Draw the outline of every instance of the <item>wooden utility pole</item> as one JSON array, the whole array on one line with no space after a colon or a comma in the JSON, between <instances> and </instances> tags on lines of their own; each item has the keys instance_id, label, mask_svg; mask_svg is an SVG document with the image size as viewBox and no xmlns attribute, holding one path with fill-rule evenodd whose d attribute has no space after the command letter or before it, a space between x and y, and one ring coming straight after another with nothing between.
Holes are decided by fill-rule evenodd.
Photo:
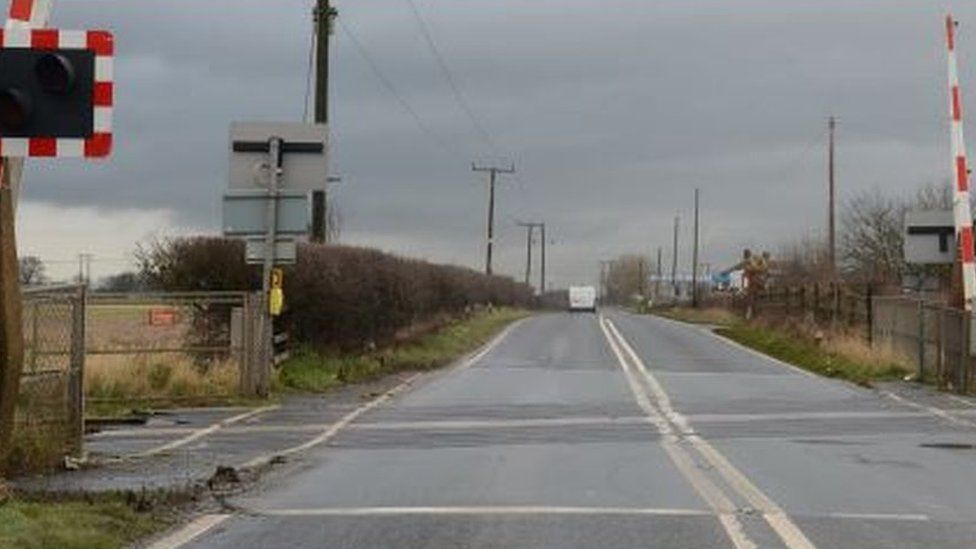
<instances>
[{"instance_id":1,"label":"wooden utility pole","mask_svg":"<svg viewBox=\"0 0 976 549\"><path fill-rule=\"evenodd\" d=\"M486 264L486 274L493 275L492 261L494 232L495 189L497 174L515 174L515 168L513 164L510 168L486 167L481 167L473 163L471 168L475 172L486 172L490 174L489 185L489 199L487 229ZM543 272L544 270L544 256L545 244L543 241ZM544 293L544 282L543 280L542 292Z\"/></svg>"},{"instance_id":2,"label":"wooden utility pole","mask_svg":"<svg viewBox=\"0 0 976 549\"><path fill-rule=\"evenodd\" d=\"M21 183L23 158L0 158L0 465L4 462L11 445L15 418L16 403L19 393L24 354L22 302L15 232L15 202ZM26 30L46 27L53 5L52 0L39 0L28 5L28 13L24 13L24 2L11 2L6 29Z\"/></svg>"},{"instance_id":3,"label":"wooden utility pole","mask_svg":"<svg viewBox=\"0 0 976 549\"><path fill-rule=\"evenodd\" d=\"M313 11L313 16L316 40L315 57L315 75L314 122L320 124L328 124L329 118L328 107L330 40L332 33L333 20L337 15L337 10L330 5L330 0L317 0L317 4ZM312 224L311 241L316 242L326 242L328 238L328 208L327 193L329 180L322 182L323 188L312 192Z\"/></svg>"},{"instance_id":4,"label":"wooden utility pole","mask_svg":"<svg viewBox=\"0 0 976 549\"><path fill-rule=\"evenodd\" d=\"M699 206L700 190L696 187L694 195L694 231L693 254L692 277L692 301L693 307L698 308L700 299L698 275L699 253L700 227L699 229Z\"/></svg>"},{"instance_id":5,"label":"wooden utility pole","mask_svg":"<svg viewBox=\"0 0 976 549\"><path fill-rule=\"evenodd\" d=\"M547 256L546 223L540 223L539 225L541 229L541 264L540 287L540 291L543 296L546 292L546 268Z\"/></svg>"},{"instance_id":6,"label":"wooden utility pole","mask_svg":"<svg viewBox=\"0 0 976 549\"><path fill-rule=\"evenodd\" d=\"M680 216L675 216L674 222L673 237L672 263L671 278L673 297L678 297L679 289L677 278L678 256L679 232L680 220Z\"/></svg>"},{"instance_id":7,"label":"wooden utility pole","mask_svg":"<svg viewBox=\"0 0 976 549\"><path fill-rule=\"evenodd\" d=\"M828 198L829 202L828 207L828 245L829 275L832 280L836 277L836 241L835 196L835 136L836 120L834 116L830 116L828 123L829 136L828 153Z\"/></svg>"},{"instance_id":8,"label":"wooden utility pole","mask_svg":"<svg viewBox=\"0 0 976 549\"><path fill-rule=\"evenodd\" d=\"M525 228L527 233L527 244L526 248L527 252L525 274L525 284L530 286L531 282L532 251L534 228L538 225L534 223L517 222L518 226Z\"/></svg>"},{"instance_id":9,"label":"wooden utility pole","mask_svg":"<svg viewBox=\"0 0 976 549\"><path fill-rule=\"evenodd\" d=\"M660 300L660 290L661 280L663 276L662 253L663 252L662 247L659 246L657 249L657 265L656 270L657 278L655 282L655 301Z\"/></svg>"},{"instance_id":10,"label":"wooden utility pole","mask_svg":"<svg viewBox=\"0 0 976 549\"><path fill-rule=\"evenodd\" d=\"M11 442L14 427L16 403L19 393L24 354L22 304L15 233L14 200L10 174L6 167L7 163L5 159L0 166L0 460L4 459Z\"/></svg>"},{"instance_id":11,"label":"wooden utility pole","mask_svg":"<svg viewBox=\"0 0 976 549\"><path fill-rule=\"evenodd\" d=\"M610 260L599 260L600 270L601 300L604 304L608 301L609 295L609 290L610 274L609 272L613 262Z\"/></svg>"}]
</instances>

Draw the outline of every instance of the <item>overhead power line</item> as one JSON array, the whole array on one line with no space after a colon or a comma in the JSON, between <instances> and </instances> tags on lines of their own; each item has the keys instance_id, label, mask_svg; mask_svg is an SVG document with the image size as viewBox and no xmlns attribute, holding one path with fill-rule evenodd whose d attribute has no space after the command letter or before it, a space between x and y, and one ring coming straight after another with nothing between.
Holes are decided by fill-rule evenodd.
<instances>
[{"instance_id":1,"label":"overhead power line","mask_svg":"<svg viewBox=\"0 0 976 549\"><path fill-rule=\"evenodd\" d=\"M444 79L448 84L457 103L464 112L481 138L492 150L495 155L501 156L497 143L476 115L456 81L450 68L436 44L431 31L424 19L414 0L405 0L427 45Z\"/></svg>"},{"instance_id":2,"label":"overhead power line","mask_svg":"<svg viewBox=\"0 0 976 549\"><path fill-rule=\"evenodd\" d=\"M464 158L464 154L449 141L444 139L428 125L424 121L417 112L398 90L391 80L387 77L362 43L343 20L338 19L339 26L354 47L367 64L371 71L398 103L401 107L413 120L417 127L433 141L440 148L459 159Z\"/></svg>"}]
</instances>

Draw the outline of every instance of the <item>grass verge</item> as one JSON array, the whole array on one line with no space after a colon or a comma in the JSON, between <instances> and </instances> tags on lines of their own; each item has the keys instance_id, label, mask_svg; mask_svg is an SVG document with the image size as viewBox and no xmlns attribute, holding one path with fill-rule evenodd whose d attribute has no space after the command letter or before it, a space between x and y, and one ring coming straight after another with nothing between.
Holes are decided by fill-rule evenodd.
<instances>
[{"instance_id":1,"label":"grass verge","mask_svg":"<svg viewBox=\"0 0 976 549\"><path fill-rule=\"evenodd\" d=\"M189 357L184 355L163 357L135 356L92 356L87 360L85 372L85 389L88 402L120 402L130 407L137 403L170 402L186 405L202 401L224 402L229 395L234 395L238 392L239 378L238 364L234 359L196 363Z\"/></svg>"},{"instance_id":2,"label":"grass verge","mask_svg":"<svg viewBox=\"0 0 976 549\"><path fill-rule=\"evenodd\" d=\"M842 379L864 386L869 386L875 381L898 379L904 376L908 371L900 357L889 349L871 348L861 338L841 333L827 335L821 343L794 331L754 323L736 322L717 329L716 333L736 342L775 358L823 376Z\"/></svg>"},{"instance_id":3,"label":"grass verge","mask_svg":"<svg viewBox=\"0 0 976 549\"><path fill-rule=\"evenodd\" d=\"M282 389L309 392L322 392L345 383L370 380L389 373L407 370L422 370L440 367L450 363L487 342L509 324L528 315L527 311L503 308L488 312L480 312L466 319L453 322L442 328L421 336L412 342L381 350L355 355L344 355L337 353L319 353L309 350L299 352L282 366L277 381Z\"/></svg>"},{"instance_id":4,"label":"grass verge","mask_svg":"<svg viewBox=\"0 0 976 549\"><path fill-rule=\"evenodd\" d=\"M703 324L719 326L729 326L739 321L738 316L726 309L718 307L699 308L681 307L666 308L653 309L649 312L655 315L674 320L696 324Z\"/></svg>"},{"instance_id":5,"label":"grass verge","mask_svg":"<svg viewBox=\"0 0 976 549\"><path fill-rule=\"evenodd\" d=\"M84 499L37 500L14 498L0 505L0 547L9 548L54 549L104 549L124 547L139 539L161 531L172 525L176 519L171 513L160 510L137 511L132 503L120 495L89 496Z\"/></svg>"}]
</instances>

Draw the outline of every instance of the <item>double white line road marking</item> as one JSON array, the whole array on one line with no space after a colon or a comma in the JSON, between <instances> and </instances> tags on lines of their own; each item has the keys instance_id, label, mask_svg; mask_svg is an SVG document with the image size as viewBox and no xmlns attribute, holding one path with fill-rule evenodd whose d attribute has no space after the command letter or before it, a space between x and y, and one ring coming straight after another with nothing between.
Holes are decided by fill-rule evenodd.
<instances>
[{"instance_id":1,"label":"double white line road marking","mask_svg":"<svg viewBox=\"0 0 976 549\"><path fill-rule=\"evenodd\" d=\"M612 322L601 315L599 319L600 326L625 375L638 404L662 436L662 446L675 465L717 516L733 544L740 549L756 548L756 543L749 538L738 517L739 510L727 493L708 477L697 464L693 455L697 455L711 466L725 484L754 509L758 511L789 549L815 549L814 545L779 506L765 494L708 442L697 434L683 415L675 411L665 390Z\"/></svg>"}]
</instances>

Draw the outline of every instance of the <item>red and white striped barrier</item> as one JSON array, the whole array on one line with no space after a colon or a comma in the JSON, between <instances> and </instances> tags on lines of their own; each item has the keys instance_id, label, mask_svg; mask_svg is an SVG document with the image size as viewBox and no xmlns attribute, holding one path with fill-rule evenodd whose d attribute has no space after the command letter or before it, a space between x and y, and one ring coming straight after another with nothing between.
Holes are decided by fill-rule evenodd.
<instances>
[{"instance_id":1,"label":"red and white striped barrier","mask_svg":"<svg viewBox=\"0 0 976 549\"><path fill-rule=\"evenodd\" d=\"M13 28L32 28L36 29L46 27L52 6L52 0L11 0L9 12L9 17L6 26L8 29Z\"/></svg>"},{"instance_id":2,"label":"red and white striped barrier","mask_svg":"<svg viewBox=\"0 0 976 549\"><path fill-rule=\"evenodd\" d=\"M43 137L20 138L0 137L0 156L11 157L80 157L93 158L109 156L112 146L112 118L114 102L114 77L113 73L114 41L112 34L106 31L70 31L51 29L35 29L7 28L0 31L0 48L28 48L41 50L68 49L91 50L95 55L95 81L92 93L93 133L89 138L65 138Z\"/></svg>"},{"instance_id":3,"label":"red and white striped barrier","mask_svg":"<svg viewBox=\"0 0 976 549\"><path fill-rule=\"evenodd\" d=\"M974 255L973 225L970 201L968 164L963 127L963 113L961 87L959 82L958 63L956 51L956 22L952 15L946 15L946 32L948 56L952 155L952 166L955 184L954 203L954 217L962 269L965 310L973 310L973 300L976 295L976 259Z\"/></svg>"}]
</instances>

